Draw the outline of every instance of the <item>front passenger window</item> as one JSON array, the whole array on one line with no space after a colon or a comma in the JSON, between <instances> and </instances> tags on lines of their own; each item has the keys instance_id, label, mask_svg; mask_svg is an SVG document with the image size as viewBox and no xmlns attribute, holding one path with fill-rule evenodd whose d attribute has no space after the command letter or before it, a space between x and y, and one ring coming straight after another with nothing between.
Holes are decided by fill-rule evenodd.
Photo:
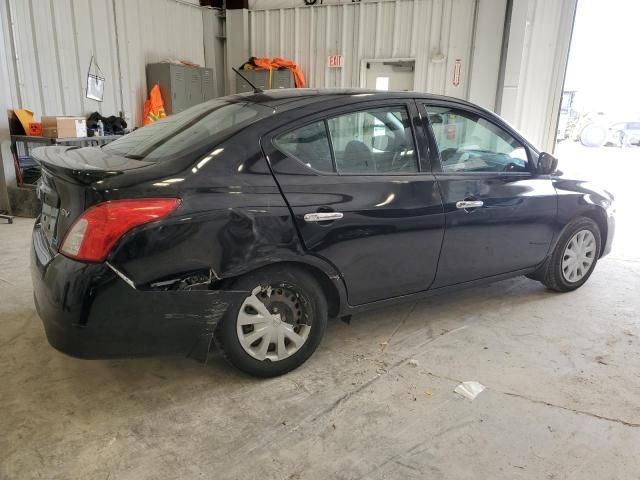
<instances>
[{"instance_id":1,"label":"front passenger window","mask_svg":"<svg viewBox=\"0 0 640 480\"><path fill-rule=\"evenodd\" d=\"M427 110L429 119L441 157L442 168L443 172L528 172L528 159L525 147L509 134L484 118L472 112L446 107L433 107L427 106Z\"/></svg>"}]
</instances>

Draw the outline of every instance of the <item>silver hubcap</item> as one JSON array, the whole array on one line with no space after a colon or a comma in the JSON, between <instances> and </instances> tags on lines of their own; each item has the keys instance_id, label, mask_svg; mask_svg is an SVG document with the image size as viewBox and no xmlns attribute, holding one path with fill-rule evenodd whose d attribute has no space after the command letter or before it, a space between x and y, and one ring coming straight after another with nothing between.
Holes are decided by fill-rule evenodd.
<instances>
[{"instance_id":1,"label":"silver hubcap","mask_svg":"<svg viewBox=\"0 0 640 480\"><path fill-rule=\"evenodd\" d=\"M562 273L566 281L573 283L580 281L589 271L595 259L596 251L596 241L592 232L586 229L578 231L571 239L565 249L562 262Z\"/></svg>"},{"instance_id":2,"label":"silver hubcap","mask_svg":"<svg viewBox=\"0 0 640 480\"><path fill-rule=\"evenodd\" d=\"M276 288L259 286L253 290L250 296L245 299L239 311L237 321L237 334L241 345L245 351L255 359L260 360L280 361L296 353L305 343L311 330L306 307L306 302L297 294L286 288Z\"/></svg>"}]
</instances>

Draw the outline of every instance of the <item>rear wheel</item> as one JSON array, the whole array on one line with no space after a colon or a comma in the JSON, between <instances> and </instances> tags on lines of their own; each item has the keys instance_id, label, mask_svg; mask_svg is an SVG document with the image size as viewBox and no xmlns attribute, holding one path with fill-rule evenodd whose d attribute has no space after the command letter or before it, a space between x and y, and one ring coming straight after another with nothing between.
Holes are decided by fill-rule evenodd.
<instances>
[{"instance_id":1,"label":"rear wheel","mask_svg":"<svg viewBox=\"0 0 640 480\"><path fill-rule=\"evenodd\" d=\"M244 276L234 283L232 288L250 292L243 300L228 310L216 331L216 339L225 357L232 365L249 374L260 377L270 377L283 374L298 367L308 359L320 343L327 325L327 303L321 288L312 276L303 270L293 267L270 267Z\"/></svg>"},{"instance_id":2,"label":"rear wheel","mask_svg":"<svg viewBox=\"0 0 640 480\"><path fill-rule=\"evenodd\" d=\"M601 235L598 225L590 218L580 217L569 223L560 238L551 257L537 277L541 280L544 285L553 290L561 292L567 292L577 289L587 281L595 267L601 251Z\"/></svg>"}]
</instances>

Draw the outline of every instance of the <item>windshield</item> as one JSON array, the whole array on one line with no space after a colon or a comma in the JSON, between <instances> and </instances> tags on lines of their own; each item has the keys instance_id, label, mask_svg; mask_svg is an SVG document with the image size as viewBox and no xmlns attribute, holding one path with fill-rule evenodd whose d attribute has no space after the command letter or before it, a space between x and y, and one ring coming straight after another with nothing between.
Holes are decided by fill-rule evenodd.
<instances>
[{"instance_id":1,"label":"windshield","mask_svg":"<svg viewBox=\"0 0 640 480\"><path fill-rule=\"evenodd\" d=\"M139 129L103 147L109 153L132 159L150 161L160 161L185 154L211 144L217 138L235 133L244 127L274 113L273 109L263 105L247 102L232 102L228 100L216 99L197 105L179 113Z\"/></svg>"}]
</instances>

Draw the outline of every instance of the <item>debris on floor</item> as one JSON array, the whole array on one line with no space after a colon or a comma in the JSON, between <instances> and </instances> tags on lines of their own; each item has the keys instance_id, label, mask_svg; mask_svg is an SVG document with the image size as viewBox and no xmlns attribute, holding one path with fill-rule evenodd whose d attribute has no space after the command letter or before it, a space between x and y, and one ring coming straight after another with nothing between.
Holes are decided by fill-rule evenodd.
<instances>
[{"instance_id":1,"label":"debris on floor","mask_svg":"<svg viewBox=\"0 0 640 480\"><path fill-rule=\"evenodd\" d=\"M485 388L485 386L476 381L464 381L454 389L454 392L459 394L470 400L474 400L478 394L480 394Z\"/></svg>"},{"instance_id":2,"label":"debris on floor","mask_svg":"<svg viewBox=\"0 0 640 480\"><path fill-rule=\"evenodd\" d=\"M415 359L412 359L407 362L407 364L410 366L415 367L419 366L419 362Z\"/></svg>"}]
</instances>

